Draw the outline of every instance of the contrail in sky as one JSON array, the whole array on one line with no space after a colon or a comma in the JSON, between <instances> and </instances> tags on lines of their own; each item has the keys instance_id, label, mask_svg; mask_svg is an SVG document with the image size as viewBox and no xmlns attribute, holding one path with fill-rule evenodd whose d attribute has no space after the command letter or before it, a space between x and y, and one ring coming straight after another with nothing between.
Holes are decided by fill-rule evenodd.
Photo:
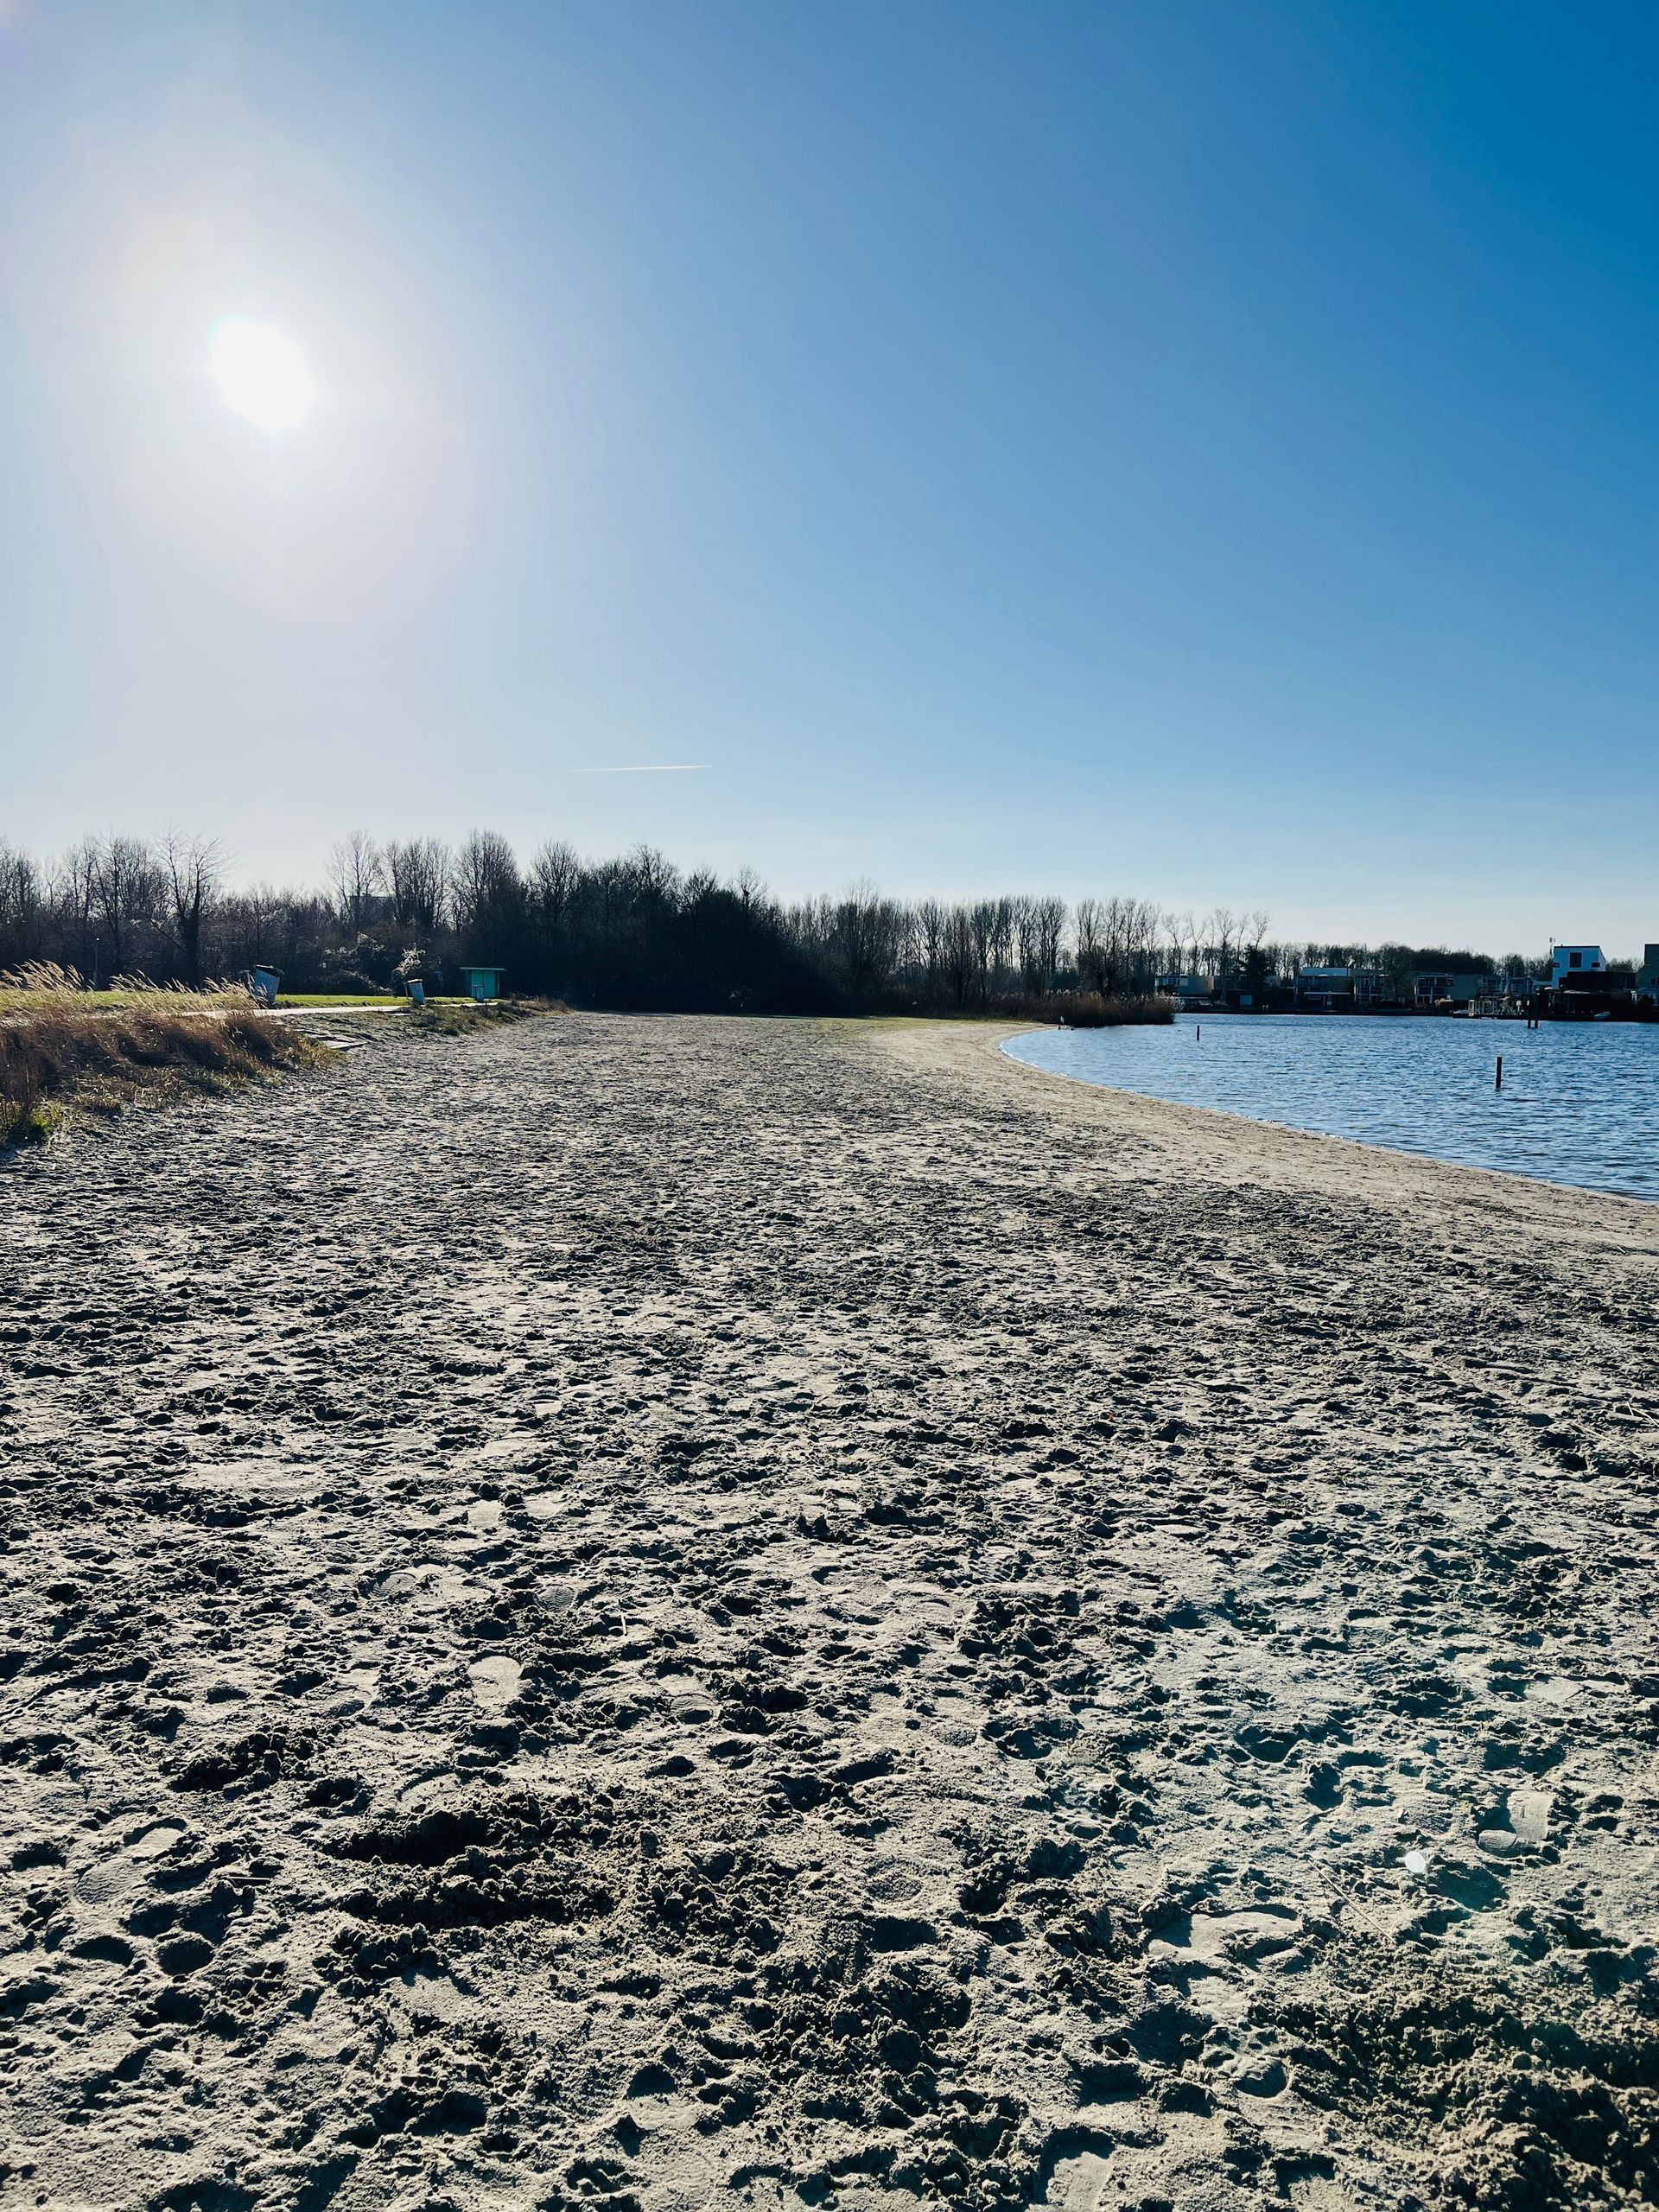
<instances>
[{"instance_id":1,"label":"contrail in sky","mask_svg":"<svg viewBox=\"0 0 1659 2212\"><path fill-rule=\"evenodd\" d=\"M709 764L629 764L614 766L575 766L564 769L562 772L604 774L621 773L692 772L705 769Z\"/></svg>"}]
</instances>

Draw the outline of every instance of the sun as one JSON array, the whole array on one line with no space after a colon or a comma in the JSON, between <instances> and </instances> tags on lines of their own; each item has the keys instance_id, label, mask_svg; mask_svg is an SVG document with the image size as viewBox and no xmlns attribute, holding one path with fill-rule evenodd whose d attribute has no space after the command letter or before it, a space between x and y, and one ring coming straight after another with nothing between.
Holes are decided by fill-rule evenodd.
<instances>
[{"instance_id":1,"label":"sun","mask_svg":"<svg viewBox=\"0 0 1659 2212\"><path fill-rule=\"evenodd\" d=\"M211 355L212 372L227 406L265 430L274 432L295 428L307 416L315 397L315 388L301 352L280 331L247 318L226 320L214 333Z\"/></svg>"}]
</instances>

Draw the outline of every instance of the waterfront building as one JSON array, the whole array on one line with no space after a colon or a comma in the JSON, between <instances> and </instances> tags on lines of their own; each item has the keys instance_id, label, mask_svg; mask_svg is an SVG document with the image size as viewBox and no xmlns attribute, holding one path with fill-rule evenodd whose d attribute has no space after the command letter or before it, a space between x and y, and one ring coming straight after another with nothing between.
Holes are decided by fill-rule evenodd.
<instances>
[{"instance_id":1,"label":"waterfront building","mask_svg":"<svg viewBox=\"0 0 1659 2212\"><path fill-rule=\"evenodd\" d=\"M1295 989L1297 1010L1343 1012L1370 1009L1389 1000L1388 981L1381 969L1342 966L1305 966L1298 970Z\"/></svg>"},{"instance_id":2,"label":"waterfront building","mask_svg":"<svg viewBox=\"0 0 1659 2212\"><path fill-rule=\"evenodd\" d=\"M1155 978L1154 988L1158 994L1173 998L1184 1005L1207 1004L1214 994L1215 987L1211 979L1197 974L1172 972Z\"/></svg>"},{"instance_id":3,"label":"waterfront building","mask_svg":"<svg viewBox=\"0 0 1659 2212\"><path fill-rule=\"evenodd\" d=\"M1490 971L1452 971L1424 969L1414 972L1413 1003L1421 1010L1446 1001L1457 1007L1467 1007L1478 999L1493 995L1496 978Z\"/></svg>"},{"instance_id":4,"label":"waterfront building","mask_svg":"<svg viewBox=\"0 0 1659 2212\"><path fill-rule=\"evenodd\" d=\"M1560 944L1552 947L1550 986L1555 989L1592 987L1586 982L1589 976L1605 976L1607 964L1601 948L1593 944Z\"/></svg>"}]
</instances>

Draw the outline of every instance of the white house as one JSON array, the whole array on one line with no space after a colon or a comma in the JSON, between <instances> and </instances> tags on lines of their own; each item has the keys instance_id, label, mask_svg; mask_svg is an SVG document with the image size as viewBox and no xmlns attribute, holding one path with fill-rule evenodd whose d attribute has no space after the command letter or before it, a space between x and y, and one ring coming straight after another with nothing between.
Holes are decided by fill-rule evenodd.
<instances>
[{"instance_id":1,"label":"white house","mask_svg":"<svg viewBox=\"0 0 1659 2212\"><path fill-rule=\"evenodd\" d=\"M1552 948L1551 985L1557 989L1562 988L1568 977L1605 974L1607 964L1599 945L1576 945L1559 944Z\"/></svg>"}]
</instances>

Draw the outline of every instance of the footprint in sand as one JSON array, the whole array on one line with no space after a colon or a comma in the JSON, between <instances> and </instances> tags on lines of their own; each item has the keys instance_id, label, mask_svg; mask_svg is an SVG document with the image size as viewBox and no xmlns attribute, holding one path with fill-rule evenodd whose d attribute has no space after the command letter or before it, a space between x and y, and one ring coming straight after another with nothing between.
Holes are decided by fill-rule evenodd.
<instances>
[{"instance_id":1,"label":"footprint in sand","mask_svg":"<svg viewBox=\"0 0 1659 2212\"><path fill-rule=\"evenodd\" d=\"M1497 1857L1510 1857L1538 1850L1546 1841L1554 1798L1553 1792L1519 1788L1509 1793L1507 1803L1508 1827L1492 1827L1481 1830L1477 1840L1482 1851Z\"/></svg>"},{"instance_id":2,"label":"footprint in sand","mask_svg":"<svg viewBox=\"0 0 1659 2212\"><path fill-rule=\"evenodd\" d=\"M425 1974L411 1969L390 1986L390 1993L395 2001L414 2018L446 2022L464 2018L471 2008L467 1999L447 1975Z\"/></svg>"},{"instance_id":3,"label":"footprint in sand","mask_svg":"<svg viewBox=\"0 0 1659 2212\"><path fill-rule=\"evenodd\" d=\"M523 1670L518 1662L506 1656L493 1656L476 1662L467 1669L474 1698L484 1711L494 1713L504 1713L518 1695L522 1684Z\"/></svg>"},{"instance_id":4,"label":"footprint in sand","mask_svg":"<svg viewBox=\"0 0 1659 2212\"><path fill-rule=\"evenodd\" d=\"M1166 1949L1189 1953L1211 1965L1226 1961L1248 1964L1290 1948L1296 1939L1299 1916L1285 1907L1268 1908L1181 1916L1158 1932L1148 1948L1155 1953Z\"/></svg>"},{"instance_id":5,"label":"footprint in sand","mask_svg":"<svg viewBox=\"0 0 1659 2212\"><path fill-rule=\"evenodd\" d=\"M1109 2163L1109 2147L1103 2142L1096 2147L1079 2147L1055 2160L1038 2202L1050 2207L1065 2208L1065 2212L1103 2212L1103 2208L1126 2202L1121 2192L1123 2185L1113 2173Z\"/></svg>"},{"instance_id":6,"label":"footprint in sand","mask_svg":"<svg viewBox=\"0 0 1659 2212\"><path fill-rule=\"evenodd\" d=\"M109 1906L143 1880L142 1869L172 1852L187 1833L182 1822L168 1821L149 1826L125 1844L118 1854L101 1856L81 1870L75 1880L75 1893L84 1903Z\"/></svg>"},{"instance_id":7,"label":"footprint in sand","mask_svg":"<svg viewBox=\"0 0 1659 2212\"><path fill-rule=\"evenodd\" d=\"M182 1980L196 1973L213 1958L214 1946L200 1934L187 1932L163 1942L158 1947L157 1959L164 1973L173 1980Z\"/></svg>"},{"instance_id":8,"label":"footprint in sand","mask_svg":"<svg viewBox=\"0 0 1659 2212\"><path fill-rule=\"evenodd\" d=\"M124 1846L127 1857L143 1861L158 1859L172 1850L186 1833L182 1821L168 1820L162 1821L146 1828Z\"/></svg>"},{"instance_id":9,"label":"footprint in sand","mask_svg":"<svg viewBox=\"0 0 1659 2212\"><path fill-rule=\"evenodd\" d=\"M1560 1710L1576 1702L1583 1694L1583 1685L1567 1677L1553 1676L1527 1682L1522 1694L1526 1702L1554 1710Z\"/></svg>"},{"instance_id":10,"label":"footprint in sand","mask_svg":"<svg viewBox=\"0 0 1659 2212\"><path fill-rule=\"evenodd\" d=\"M1547 1840L1549 1821L1554 1801L1553 1792L1530 1789L1517 1789L1509 1792L1508 1808L1511 1827L1527 1848L1536 1849Z\"/></svg>"}]
</instances>

